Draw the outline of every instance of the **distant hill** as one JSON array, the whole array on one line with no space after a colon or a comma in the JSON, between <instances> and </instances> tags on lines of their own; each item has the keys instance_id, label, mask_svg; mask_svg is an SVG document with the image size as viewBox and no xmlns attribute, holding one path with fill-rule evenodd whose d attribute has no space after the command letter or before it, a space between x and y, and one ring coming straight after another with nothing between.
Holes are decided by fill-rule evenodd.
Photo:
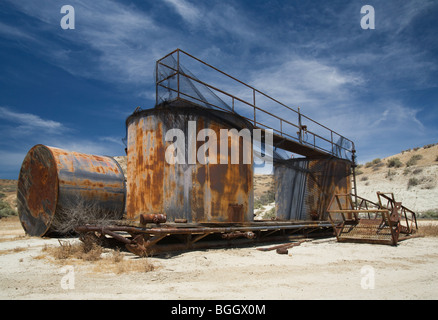
<instances>
[{"instance_id":1,"label":"distant hill","mask_svg":"<svg viewBox=\"0 0 438 320\"><path fill-rule=\"evenodd\" d=\"M17 184L17 180L12 180L0 179L0 218L4 216L12 215L16 214L16 196Z\"/></svg>"},{"instance_id":2,"label":"distant hill","mask_svg":"<svg viewBox=\"0 0 438 320\"><path fill-rule=\"evenodd\" d=\"M404 206L416 212L434 211L438 214L438 143L417 148L406 150L392 156L380 159L376 159L358 167L357 174L357 189L358 195L370 200L377 200L376 192L393 192L395 197L396 201L401 201Z\"/></svg>"}]
</instances>

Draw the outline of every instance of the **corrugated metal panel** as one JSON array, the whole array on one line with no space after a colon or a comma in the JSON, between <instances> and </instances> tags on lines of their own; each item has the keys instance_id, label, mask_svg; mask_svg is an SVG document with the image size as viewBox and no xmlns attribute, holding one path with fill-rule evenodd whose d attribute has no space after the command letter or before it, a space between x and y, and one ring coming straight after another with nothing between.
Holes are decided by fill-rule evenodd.
<instances>
[{"instance_id":1,"label":"corrugated metal panel","mask_svg":"<svg viewBox=\"0 0 438 320\"><path fill-rule=\"evenodd\" d=\"M275 193L276 205L276 217L281 220L306 220L306 213L304 209L304 197L307 178L308 161L295 161L292 166L275 166L274 173L275 185L276 195Z\"/></svg>"},{"instance_id":2,"label":"corrugated metal panel","mask_svg":"<svg viewBox=\"0 0 438 320\"><path fill-rule=\"evenodd\" d=\"M351 162L341 159L329 158L327 159L323 159L313 160L309 162L310 179L308 179L305 200L305 205L312 220L327 220L327 209L331 199L334 194L343 194L351 192Z\"/></svg>"},{"instance_id":3,"label":"corrugated metal panel","mask_svg":"<svg viewBox=\"0 0 438 320\"><path fill-rule=\"evenodd\" d=\"M327 220L326 210L331 199L334 194L348 193L351 192L351 163L346 160L332 158L318 159L308 159L307 158L290 160L286 163L274 166L274 171L276 187L276 215L279 220Z\"/></svg>"},{"instance_id":4,"label":"corrugated metal panel","mask_svg":"<svg viewBox=\"0 0 438 320\"><path fill-rule=\"evenodd\" d=\"M124 211L125 195L125 184L123 172L116 161L110 157L99 156L67 151L42 145L36 145L28 153L23 162L18 180L17 199L17 204L20 220L27 234L34 236L41 236L51 231L51 224L57 215L62 215L62 209L78 200L95 205L97 209L110 212L115 219L121 219Z\"/></svg>"}]
</instances>

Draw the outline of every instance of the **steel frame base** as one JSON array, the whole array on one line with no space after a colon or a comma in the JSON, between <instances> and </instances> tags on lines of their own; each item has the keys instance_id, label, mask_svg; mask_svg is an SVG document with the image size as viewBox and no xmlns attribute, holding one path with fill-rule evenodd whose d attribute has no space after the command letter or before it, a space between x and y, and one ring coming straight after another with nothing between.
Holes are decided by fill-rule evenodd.
<instances>
[{"instance_id":1,"label":"steel frame base","mask_svg":"<svg viewBox=\"0 0 438 320\"><path fill-rule=\"evenodd\" d=\"M157 225L137 226L123 224L106 226L92 225L77 226L76 231L80 233L82 238L87 235L102 237L110 237L124 244L129 251L139 256L149 256L162 253L181 251L244 246L270 242L283 241L306 238L312 238L333 237L333 230L331 224L327 221L316 222L312 221L286 222L270 221L257 221L257 222L241 225L220 226L214 225L197 225L181 226L181 224L169 223Z\"/></svg>"}]
</instances>

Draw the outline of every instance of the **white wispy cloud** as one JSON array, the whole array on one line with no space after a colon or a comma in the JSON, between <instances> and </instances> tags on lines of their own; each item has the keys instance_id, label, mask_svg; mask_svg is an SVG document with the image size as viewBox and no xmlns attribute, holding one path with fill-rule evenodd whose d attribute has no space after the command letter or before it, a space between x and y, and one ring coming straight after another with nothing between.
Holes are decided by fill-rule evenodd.
<instances>
[{"instance_id":1,"label":"white wispy cloud","mask_svg":"<svg viewBox=\"0 0 438 320\"><path fill-rule=\"evenodd\" d=\"M3 123L0 129L1 140L0 145L22 150L27 147L40 143L73 151L77 151L92 154L100 154L119 155L123 153L124 145L122 141L122 137L109 136L102 136L95 138L82 137L78 135L76 130L72 129L57 121L43 118L35 114L18 112L6 107L0 107L0 119ZM9 153L7 159L2 157L2 162L7 160L10 164L19 157L23 155L23 151L19 152L14 151Z\"/></svg>"},{"instance_id":2,"label":"white wispy cloud","mask_svg":"<svg viewBox=\"0 0 438 320\"><path fill-rule=\"evenodd\" d=\"M411 0L409 1L383 2L376 4L376 8L378 8L376 15L376 20L378 23L377 27L385 31L391 31L390 37L397 37L404 31L411 26L413 21L420 16L429 10L436 2L432 0Z\"/></svg>"},{"instance_id":3,"label":"white wispy cloud","mask_svg":"<svg viewBox=\"0 0 438 320\"><path fill-rule=\"evenodd\" d=\"M187 0L163 0L166 4L176 11L181 17L183 19L193 25L197 25L213 34L220 35L225 33L228 35L234 35L247 40L251 40L257 37L259 41L263 41L260 31L256 24L251 21L242 11L237 8L237 4L232 5L232 4L220 2L218 3L210 3L206 4L198 1L196 4L192 3Z\"/></svg>"},{"instance_id":4,"label":"white wispy cloud","mask_svg":"<svg viewBox=\"0 0 438 320\"><path fill-rule=\"evenodd\" d=\"M330 102L344 100L351 97L349 93L348 88L361 85L364 81L360 74L355 74L351 72L345 72L337 67L315 59L308 59L298 56L286 56L276 60L279 64L253 73L251 83L255 88L263 88L263 91L287 104L294 105L321 106Z\"/></svg>"},{"instance_id":5,"label":"white wispy cloud","mask_svg":"<svg viewBox=\"0 0 438 320\"><path fill-rule=\"evenodd\" d=\"M27 33L21 30L15 26L13 26L0 22L0 35L1 35L10 39L15 40L29 40L34 41L35 39Z\"/></svg>"},{"instance_id":6,"label":"white wispy cloud","mask_svg":"<svg viewBox=\"0 0 438 320\"><path fill-rule=\"evenodd\" d=\"M105 143L106 142L107 142L118 145L123 146L124 146L122 139L120 137L108 136L102 136L104 137L99 137L98 140Z\"/></svg>"},{"instance_id":7,"label":"white wispy cloud","mask_svg":"<svg viewBox=\"0 0 438 320\"><path fill-rule=\"evenodd\" d=\"M92 155L111 156L116 156L125 155L124 148L118 142L112 141L103 141L99 139L97 141L89 139L80 138L76 138L72 137L71 139L57 139L52 141L48 145L60 148L66 150L79 152Z\"/></svg>"},{"instance_id":8,"label":"white wispy cloud","mask_svg":"<svg viewBox=\"0 0 438 320\"><path fill-rule=\"evenodd\" d=\"M41 22L32 26L17 26L5 25L4 31L23 39L36 39L32 42L24 43L30 53L40 56L46 61L76 76L110 82L115 84L153 86L153 73L155 61L177 47L187 48L189 52L196 48L202 53L208 52L210 47L216 47L218 39L238 39L246 49L249 43L264 43L270 36L252 20L248 18L235 4L223 3L206 4L202 3L193 3L187 0L163 0L166 4L177 12L188 23L194 32L208 34L201 43L177 25L164 24L157 18L165 12L147 11L138 8L132 3L128 4L112 0L104 1L87 1L77 0L72 3L75 9L75 30L63 30L58 26L62 15L59 10L65 3L60 0L50 2L18 1L6 0L21 12Z\"/></svg>"},{"instance_id":9,"label":"white wispy cloud","mask_svg":"<svg viewBox=\"0 0 438 320\"><path fill-rule=\"evenodd\" d=\"M164 44L163 36L166 32L166 27L158 27L148 13L140 10L134 6L125 4L115 1L77 1L73 3L75 10L75 30L64 30L59 27L59 23L62 16L59 11L64 3L62 1L44 2L37 3L33 1L10 1L18 10L35 19L42 22L31 27L25 26L6 29L10 33L14 32L22 38L26 37L38 39L37 43L27 43L28 51L43 58L48 62L57 66L76 76L123 84L142 83L149 83L153 80L151 76L155 60L165 51L159 43ZM153 41L154 45L149 44Z\"/></svg>"},{"instance_id":10,"label":"white wispy cloud","mask_svg":"<svg viewBox=\"0 0 438 320\"><path fill-rule=\"evenodd\" d=\"M37 115L29 113L21 113L10 109L5 107L0 107L0 118L8 121L19 125L16 129L22 132L23 130L28 131L41 130L46 131L52 133L59 133L67 129L59 122L47 119L44 119Z\"/></svg>"},{"instance_id":11,"label":"white wispy cloud","mask_svg":"<svg viewBox=\"0 0 438 320\"><path fill-rule=\"evenodd\" d=\"M196 7L186 0L162 0L171 7L185 20L190 23L195 23L199 22L202 16L201 11Z\"/></svg>"}]
</instances>

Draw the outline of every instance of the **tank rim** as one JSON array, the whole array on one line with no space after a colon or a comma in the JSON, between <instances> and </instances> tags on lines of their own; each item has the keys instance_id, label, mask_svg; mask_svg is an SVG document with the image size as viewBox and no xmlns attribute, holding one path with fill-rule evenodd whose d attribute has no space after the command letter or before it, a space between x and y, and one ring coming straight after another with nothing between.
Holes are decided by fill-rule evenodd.
<instances>
[{"instance_id":1,"label":"tank rim","mask_svg":"<svg viewBox=\"0 0 438 320\"><path fill-rule=\"evenodd\" d=\"M126 127L135 119L151 115L168 112L178 114L188 113L212 118L219 122L223 122L241 129L246 128L253 129L254 125L237 113L232 113L215 109L210 109L191 103L183 101L172 101L170 102L165 102L148 109L141 109L137 108L125 121Z\"/></svg>"}]
</instances>

